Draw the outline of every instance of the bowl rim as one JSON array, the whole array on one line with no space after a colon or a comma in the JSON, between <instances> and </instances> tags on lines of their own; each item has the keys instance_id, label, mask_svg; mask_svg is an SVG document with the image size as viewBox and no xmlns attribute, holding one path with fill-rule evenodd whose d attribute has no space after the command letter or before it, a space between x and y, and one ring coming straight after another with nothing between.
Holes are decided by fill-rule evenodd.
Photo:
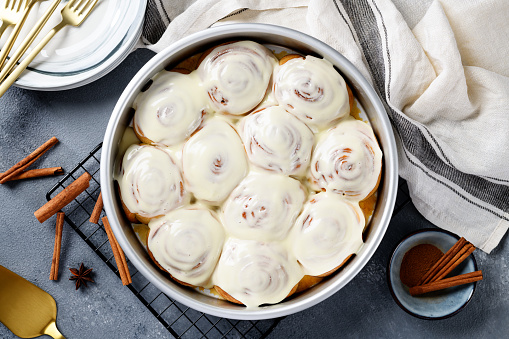
<instances>
[{"instance_id":1,"label":"bowl rim","mask_svg":"<svg viewBox=\"0 0 509 339\"><path fill-rule=\"evenodd\" d=\"M477 286L477 282L473 282L473 289L468 298L459 308L452 312L442 316L436 317L430 317L421 315L417 313L413 312L404 306L397 297L394 291L391 276L391 268L394 257L396 252L401 245L406 241L416 235L422 233L433 232L445 234L449 235L453 237L458 240L461 238L459 236L449 231L437 228L428 227L420 230L414 231L404 236L397 244L392 251L390 259L388 262L387 271L387 283L389 287L390 292L394 300L399 307L409 314L417 318L427 320L440 320L449 318L457 314L462 310L463 310L473 297ZM473 261L474 271L478 270L477 262L474 255L472 253L471 257Z\"/></svg>"},{"instance_id":2,"label":"bowl rim","mask_svg":"<svg viewBox=\"0 0 509 339\"><path fill-rule=\"evenodd\" d=\"M100 172L105 210L116 238L126 255L142 275L164 293L175 300L185 305L202 312L216 316L235 319L256 320L275 318L284 316L304 310L319 303L338 291L354 278L369 261L380 244L389 224L395 204L398 179L398 162L395 138L387 113L380 99L373 88L356 67L340 53L326 44L306 34L289 28L266 24L225 24L192 34L172 44L157 54L140 69L125 88L113 110L104 137ZM229 36L236 34L240 36L253 33L266 34L293 39L314 47L320 53L331 56L342 66L341 71L355 80L376 112L380 129L386 131L386 144L384 148L385 159L384 161L385 181L384 185L388 185L384 209L380 212L379 227L370 236L370 246L357 261L349 265L349 274L342 279L330 284L309 297L297 301L293 300L291 304L280 307L281 303L258 309L251 309L247 308L237 309L226 308L216 305L207 304L189 297L171 286L158 277L153 275L138 256L121 228L119 219L115 213L113 200L115 195L111 185L113 169L110 162L112 157L113 137L123 112L133 95L137 95L137 88L151 77L146 77L160 67L167 58L189 45L201 42L205 44L208 39Z\"/></svg>"}]
</instances>

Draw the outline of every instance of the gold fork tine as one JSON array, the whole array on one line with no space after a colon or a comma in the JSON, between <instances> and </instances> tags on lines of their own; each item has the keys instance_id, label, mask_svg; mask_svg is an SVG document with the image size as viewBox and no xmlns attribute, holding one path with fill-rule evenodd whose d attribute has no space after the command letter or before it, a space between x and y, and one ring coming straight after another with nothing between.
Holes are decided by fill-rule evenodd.
<instances>
[{"instance_id":1,"label":"gold fork tine","mask_svg":"<svg viewBox=\"0 0 509 339\"><path fill-rule=\"evenodd\" d=\"M79 9L79 8L83 8L84 9L90 2L88 1L90 0L79 0L79 3L74 6L74 9L75 11ZM87 1L87 3L86 3L83 5L84 2L85 1ZM82 7L82 6L82 5L84 6Z\"/></svg>"},{"instance_id":2,"label":"gold fork tine","mask_svg":"<svg viewBox=\"0 0 509 339\"><path fill-rule=\"evenodd\" d=\"M83 15L83 14L86 9L87 11L89 7L92 8L97 4L98 0L93 0L88 2L83 6L83 7L79 13L79 15ZM88 15L90 12L87 14Z\"/></svg>"},{"instance_id":3,"label":"gold fork tine","mask_svg":"<svg viewBox=\"0 0 509 339\"><path fill-rule=\"evenodd\" d=\"M85 20L95 7L99 0L78 0L79 4L75 6L72 10L69 6L69 8L65 8L61 11L63 16L67 16L67 20L69 20L67 24L75 26L78 26ZM78 8L84 3L83 8L77 13Z\"/></svg>"},{"instance_id":4,"label":"gold fork tine","mask_svg":"<svg viewBox=\"0 0 509 339\"><path fill-rule=\"evenodd\" d=\"M69 25L77 27L86 19L98 3L98 0L85 0L86 2L83 9L78 12L77 7L71 8L74 2L69 2L62 10L62 21L50 30L44 38L39 43L12 72L0 85L0 98L12 84L17 79L30 63L40 52L49 41L65 26ZM14 60L11 57L10 63L13 60L14 64L19 60Z\"/></svg>"},{"instance_id":5,"label":"gold fork tine","mask_svg":"<svg viewBox=\"0 0 509 339\"><path fill-rule=\"evenodd\" d=\"M77 1L77 3L71 6L70 9L72 9L74 11L78 9L80 7L83 2L83 0L77 0L75 2Z\"/></svg>"},{"instance_id":6,"label":"gold fork tine","mask_svg":"<svg viewBox=\"0 0 509 339\"><path fill-rule=\"evenodd\" d=\"M28 5L30 1L31 0L22 0L24 1L20 2L19 7L18 9L22 7L22 6L26 8Z\"/></svg>"}]
</instances>

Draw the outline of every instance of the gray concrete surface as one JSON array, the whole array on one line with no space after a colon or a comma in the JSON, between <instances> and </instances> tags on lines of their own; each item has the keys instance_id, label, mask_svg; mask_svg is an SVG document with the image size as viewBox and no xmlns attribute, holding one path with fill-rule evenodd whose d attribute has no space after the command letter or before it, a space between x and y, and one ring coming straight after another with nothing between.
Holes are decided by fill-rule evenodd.
<instances>
[{"instance_id":1,"label":"gray concrete surface","mask_svg":"<svg viewBox=\"0 0 509 339\"><path fill-rule=\"evenodd\" d=\"M0 263L44 289L54 297L58 306L58 326L67 338L140 338L171 337L153 316L93 252L69 227L64 228L60 279L57 283L48 279L54 240L54 217L41 225L32 214L45 202L45 194L58 179L46 178L11 183L0 186ZM506 236L499 247L489 255L476 251L479 268L484 272L485 280L479 283L472 301L462 312L452 318L439 321L427 321L414 318L400 309L392 299L386 281L386 267L391 251L403 236L412 231L431 226L410 204L392 220L387 233L375 255L356 278L331 298L305 311L286 317L268 338L323 338L346 337L418 338L469 337L498 338L507 337L509 330L509 244ZM128 57L116 70L94 83L78 89L61 92L39 92L11 88L0 100L0 170L4 171L53 135L60 139L60 143L37 162L38 167L62 165L68 171L95 146L101 141L111 111L122 90L134 74L153 55L147 51L137 51ZM89 289L75 291L74 285L68 280L66 268L76 266L83 261L88 266L94 268L96 282ZM15 337L6 327L0 324L0 338L11 338Z\"/></svg>"}]
</instances>

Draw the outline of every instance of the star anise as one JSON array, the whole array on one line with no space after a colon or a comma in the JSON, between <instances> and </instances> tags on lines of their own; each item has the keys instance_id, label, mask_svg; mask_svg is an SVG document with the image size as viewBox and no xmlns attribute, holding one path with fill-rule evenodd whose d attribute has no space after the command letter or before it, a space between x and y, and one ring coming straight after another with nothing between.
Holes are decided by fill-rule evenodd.
<instances>
[{"instance_id":1,"label":"star anise","mask_svg":"<svg viewBox=\"0 0 509 339\"><path fill-rule=\"evenodd\" d=\"M85 269L85 267L83 263L80 264L79 270L74 268L69 269L73 275L68 279L71 280L75 280L76 286L76 290L78 290L80 286L85 285L83 286L87 287L87 281L90 282L94 282L94 281L90 276L91 273L93 269L92 268L88 269Z\"/></svg>"}]
</instances>

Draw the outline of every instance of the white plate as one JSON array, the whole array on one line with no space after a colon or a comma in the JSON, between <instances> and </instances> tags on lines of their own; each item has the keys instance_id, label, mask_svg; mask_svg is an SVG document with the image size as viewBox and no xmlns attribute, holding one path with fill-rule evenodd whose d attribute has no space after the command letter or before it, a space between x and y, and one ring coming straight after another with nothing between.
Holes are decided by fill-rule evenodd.
<instances>
[{"instance_id":1,"label":"white plate","mask_svg":"<svg viewBox=\"0 0 509 339\"><path fill-rule=\"evenodd\" d=\"M16 87L38 90L61 90L75 88L89 83L105 75L123 61L133 49L141 34L147 0L100 0L88 18L78 27L65 27L52 39L15 83ZM35 5L30 14L14 46L13 51L39 19L53 0L46 0ZM32 46L38 43L61 19L61 8L69 1L63 0L44 27ZM0 45L4 43L11 30L4 32Z\"/></svg>"}]
</instances>

